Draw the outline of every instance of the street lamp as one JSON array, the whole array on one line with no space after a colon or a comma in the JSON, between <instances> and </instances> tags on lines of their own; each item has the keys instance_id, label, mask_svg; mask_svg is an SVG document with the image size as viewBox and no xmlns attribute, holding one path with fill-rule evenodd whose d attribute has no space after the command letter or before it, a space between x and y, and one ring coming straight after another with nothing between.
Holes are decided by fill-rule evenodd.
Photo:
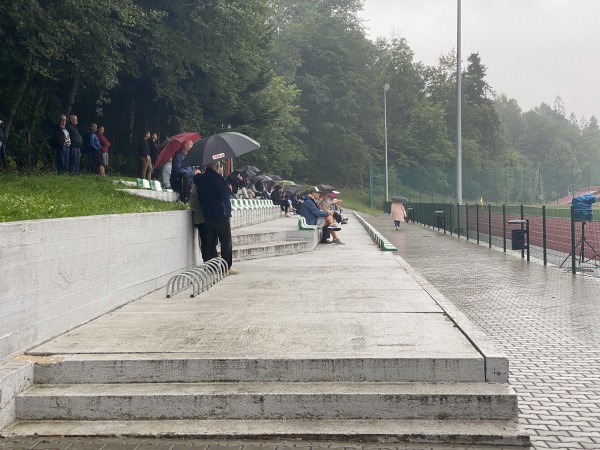
<instances>
[{"instance_id":1,"label":"street lamp","mask_svg":"<svg viewBox=\"0 0 600 450\"><path fill-rule=\"evenodd\" d=\"M386 202L389 201L388 180L388 155L387 132L387 107L386 94L389 89L389 85L387 82L384 86L384 128L385 150L385 184Z\"/></svg>"},{"instance_id":2,"label":"street lamp","mask_svg":"<svg viewBox=\"0 0 600 450\"><path fill-rule=\"evenodd\" d=\"M456 70L457 74L457 125L456 152L456 203L461 204L463 200L462 195L462 122L461 103L462 97L461 76L462 78L461 69L461 0L457 0L457 66Z\"/></svg>"}]
</instances>

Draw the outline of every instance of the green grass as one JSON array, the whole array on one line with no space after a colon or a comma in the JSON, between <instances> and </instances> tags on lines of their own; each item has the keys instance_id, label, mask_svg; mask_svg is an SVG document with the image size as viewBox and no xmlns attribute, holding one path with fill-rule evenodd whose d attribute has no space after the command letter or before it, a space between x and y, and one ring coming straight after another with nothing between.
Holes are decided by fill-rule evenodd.
<instances>
[{"instance_id":1,"label":"green grass","mask_svg":"<svg viewBox=\"0 0 600 450\"><path fill-rule=\"evenodd\" d=\"M122 184L113 185L112 180L120 180L116 177L108 177L104 178L94 175L82 175L75 177L71 177L63 175L45 174L24 176L10 175L3 175L0 182L0 222L98 215L152 212L187 209L187 206L177 202L167 202L144 198L118 191L128 187Z\"/></svg>"},{"instance_id":2,"label":"green grass","mask_svg":"<svg viewBox=\"0 0 600 450\"><path fill-rule=\"evenodd\" d=\"M375 216L383 214L382 204L374 203L375 208L369 208L369 193L368 189L346 188L341 188L339 198L343 200L342 208L347 208L359 212Z\"/></svg>"}]
</instances>

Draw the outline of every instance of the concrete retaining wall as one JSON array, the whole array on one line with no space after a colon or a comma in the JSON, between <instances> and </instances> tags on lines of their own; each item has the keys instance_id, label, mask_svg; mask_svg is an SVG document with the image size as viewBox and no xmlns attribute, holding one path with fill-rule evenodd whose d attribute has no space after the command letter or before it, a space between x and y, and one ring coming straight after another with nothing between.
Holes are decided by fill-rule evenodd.
<instances>
[{"instance_id":1,"label":"concrete retaining wall","mask_svg":"<svg viewBox=\"0 0 600 450\"><path fill-rule=\"evenodd\" d=\"M190 210L174 212L115 215L0 223L0 364L31 347L95 318L113 309L164 286L171 276L199 262L197 241L192 228Z\"/></svg>"}]
</instances>

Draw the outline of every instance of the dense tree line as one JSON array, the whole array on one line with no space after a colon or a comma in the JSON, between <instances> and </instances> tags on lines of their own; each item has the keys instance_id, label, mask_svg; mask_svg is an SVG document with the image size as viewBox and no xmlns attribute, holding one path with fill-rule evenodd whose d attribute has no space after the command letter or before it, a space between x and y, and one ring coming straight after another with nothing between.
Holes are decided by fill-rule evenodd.
<instances>
[{"instance_id":1,"label":"dense tree line","mask_svg":"<svg viewBox=\"0 0 600 450\"><path fill-rule=\"evenodd\" d=\"M263 144L261 150L244 156L243 161L297 180L328 181L345 185L366 183L369 165L383 164L383 85L389 83L387 95L389 165L437 167L454 165L456 133L456 54L450 52L431 68L416 60L407 40L394 36L373 42L367 39L358 15L363 5L362 0L189 0L183 3L164 0L106 0L95 2L76 0L8 0L0 3L0 116L4 121L8 155L13 168L50 170L55 162L48 143L49 129L60 114L76 113L84 126L92 122L103 124L111 141L113 167L124 173L134 173L138 146L146 129L157 131L163 138L181 131L199 131L203 136L229 129L249 134ZM600 133L597 120L566 117L559 98L552 107L544 104L524 113L515 100L496 94L486 80L486 68L479 54L468 55L463 74L463 164L469 168L600 164Z\"/></svg>"}]
</instances>

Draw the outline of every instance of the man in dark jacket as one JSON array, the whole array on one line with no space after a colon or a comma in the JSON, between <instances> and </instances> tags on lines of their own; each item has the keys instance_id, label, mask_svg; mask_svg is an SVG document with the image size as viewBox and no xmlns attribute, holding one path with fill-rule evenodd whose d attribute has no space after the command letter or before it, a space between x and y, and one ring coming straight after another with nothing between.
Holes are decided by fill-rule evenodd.
<instances>
[{"instance_id":1,"label":"man in dark jacket","mask_svg":"<svg viewBox=\"0 0 600 450\"><path fill-rule=\"evenodd\" d=\"M159 147L158 136L156 132L153 132L148 142L149 146L149 151L153 170L152 175L152 179L156 180L160 178L160 170L157 169L155 164L159 153Z\"/></svg>"},{"instance_id":2,"label":"man in dark jacket","mask_svg":"<svg viewBox=\"0 0 600 450\"><path fill-rule=\"evenodd\" d=\"M81 149L83 142L83 140L78 128L78 117L75 115L69 115L69 122L66 127L70 137L70 142L71 142L69 154L69 168L71 176L77 175L79 171L81 159Z\"/></svg>"},{"instance_id":3,"label":"man in dark jacket","mask_svg":"<svg viewBox=\"0 0 600 450\"><path fill-rule=\"evenodd\" d=\"M218 173L220 163L216 162L206 166L206 172L202 175L195 175L194 180L197 186L197 192L204 218L206 227L206 238L209 243L212 243L207 250L207 257L210 259L218 256L216 246L217 237L221 245L221 257L227 262L229 269L229 274L237 274L240 272L231 268L232 264L232 243L230 219L232 215L231 210L231 192L227 183L223 177Z\"/></svg>"},{"instance_id":4,"label":"man in dark jacket","mask_svg":"<svg viewBox=\"0 0 600 450\"><path fill-rule=\"evenodd\" d=\"M150 136L150 131L146 131L139 150L140 170L140 178L150 180L151 178L152 170L153 170L150 156L149 141Z\"/></svg>"}]
</instances>

